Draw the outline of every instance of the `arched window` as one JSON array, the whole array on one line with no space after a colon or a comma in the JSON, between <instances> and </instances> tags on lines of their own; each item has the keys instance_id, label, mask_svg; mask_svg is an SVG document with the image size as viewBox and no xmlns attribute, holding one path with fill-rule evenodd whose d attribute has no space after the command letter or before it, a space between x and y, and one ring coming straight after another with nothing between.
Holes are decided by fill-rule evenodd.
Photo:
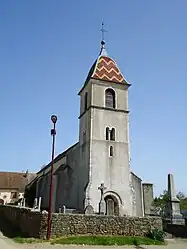
<instances>
[{"instance_id":1,"label":"arched window","mask_svg":"<svg viewBox=\"0 0 187 249\"><path fill-rule=\"evenodd\" d=\"M113 89L106 89L105 94L105 107L111 108L115 108L115 93Z\"/></svg>"},{"instance_id":2,"label":"arched window","mask_svg":"<svg viewBox=\"0 0 187 249\"><path fill-rule=\"evenodd\" d=\"M110 132L110 139L111 141L115 141L115 128L112 128Z\"/></svg>"},{"instance_id":3,"label":"arched window","mask_svg":"<svg viewBox=\"0 0 187 249\"><path fill-rule=\"evenodd\" d=\"M106 129L106 140L109 140L109 135L110 131L108 126Z\"/></svg>"},{"instance_id":4,"label":"arched window","mask_svg":"<svg viewBox=\"0 0 187 249\"><path fill-rule=\"evenodd\" d=\"M114 153L113 146L110 146L109 151L109 156L113 157Z\"/></svg>"},{"instance_id":5,"label":"arched window","mask_svg":"<svg viewBox=\"0 0 187 249\"><path fill-rule=\"evenodd\" d=\"M88 107L88 93L86 91L84 98L84 112Z\"/></svg>"}]
</instances>

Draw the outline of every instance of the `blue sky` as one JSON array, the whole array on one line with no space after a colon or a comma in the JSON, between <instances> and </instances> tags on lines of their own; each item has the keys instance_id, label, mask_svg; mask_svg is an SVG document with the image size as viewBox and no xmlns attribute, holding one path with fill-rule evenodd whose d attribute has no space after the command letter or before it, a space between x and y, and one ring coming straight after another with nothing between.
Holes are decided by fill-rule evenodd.
<instances>
[{"instance_id":1,"label":"blue sky","mask_svg":"<svg viewBox=\"0 0 187 249\"><path fill-rule=\"evenodd\" d=\"M15 0L0 1L0 108L1 118L0 141L0 170L9 171L20 171L28 169L33 172L39 170L42 165L48 163L51 157L51 140L50 131L51 127L50 116L54 113L58 115L56 150L56 154L60 153L70 145L78 140L79 97L76 95L83 84L89 69L96 58L100 49L101 21L105 22L105 27L108 31L105 36L108 54L116 60L118 65L128 81L132 84L129 95L130 123L132 170L147 182L153 182L155 186L155 194L159 194L167 185L167 173L174 173L177 190L183 191L187 194L186 180L187 122L186 108L187 104L187 76L186 71L187 45L187 17L186 13L187 1L183 0L175 1L118 0L114 1L103 0L87 1L35 0L31 1Z\"/></svg>"}]
</instances>

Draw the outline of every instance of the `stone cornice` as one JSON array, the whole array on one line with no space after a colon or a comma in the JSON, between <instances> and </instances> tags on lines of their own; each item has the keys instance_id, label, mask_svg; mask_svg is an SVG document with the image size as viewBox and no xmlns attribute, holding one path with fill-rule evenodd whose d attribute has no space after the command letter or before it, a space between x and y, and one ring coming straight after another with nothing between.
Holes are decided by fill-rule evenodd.
<instances>
[{"instance_id":1,"label":"stone cornice","mask_svg":"<svg viewBox=\"0 0 187 249\"><path fill-rule=\"evenodd\" d=\"M111 108L103 107L92 105L90 105L78 118L80 119L89 109L93 108L102 110L106 110L116 112L127 113L128 115L129 111L120 109L115 109Z\"/></svg>"}]
</instances>

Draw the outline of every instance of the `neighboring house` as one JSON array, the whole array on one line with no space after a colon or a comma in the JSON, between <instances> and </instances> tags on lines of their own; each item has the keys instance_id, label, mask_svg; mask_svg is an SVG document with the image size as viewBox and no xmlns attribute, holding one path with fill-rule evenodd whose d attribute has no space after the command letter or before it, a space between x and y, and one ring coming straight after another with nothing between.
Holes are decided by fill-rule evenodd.
<instances>
[{"instance_id":1,"label":"neighboring house","mask_svg":"<svg viewBox=\"0 0 187 249\"><path fill-rule=\"evenodd\" d=\"M36 175L37 174L30 173L29 174L28 171L26 173L14 172L0 172L0 204L7 204L14 203L23 198L25 189L25 187Z\"/></svg>"},{"instance_id":2,"label":"neighboring house","mask_svg":"<svg viewBox=\"0 0 187 249\"><path fill-rule=\"evenodd\" d=\"M79 93L80 99L79 132L79 141L55 158L54 166L53 185L53 212L58 212L59 208L65 205L69 209L76 209L77 211L84 212L85 208L92 206L95 213L99 213L99 204L101 197L101 192L98 188L103 182L104 186L104 198L106 206L105 213L108 215L121 215L142 216L150 213L150 209L153 199L153 193L152 184L142 184L142 180L131 171L130 166L130 153L129 120L128 91L130 85L125 79L114 60L108 56L104 46L105 42L102 40L100 54L93 64L83 85ZM51 162L38 172L36 178L27 188L35 185L36 193L36 197L42 197L42 209L48 209L49 205L49 191ZM72 131L67 129L66 134Z\"/></svg>"}]
</instances>

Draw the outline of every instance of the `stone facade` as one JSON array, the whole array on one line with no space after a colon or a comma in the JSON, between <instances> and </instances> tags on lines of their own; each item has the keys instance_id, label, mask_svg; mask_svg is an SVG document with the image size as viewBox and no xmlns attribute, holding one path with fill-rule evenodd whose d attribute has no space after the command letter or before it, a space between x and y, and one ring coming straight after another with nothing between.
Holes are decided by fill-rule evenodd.
<instances>
[{"instance_id":1,"label":"stone facade","mask_svg":"<svg viewBox=\"0 0 187 249\"><path fill-rule=\"evenodd\" d=\"M88 170L89 176L89 181L85 188L85 205L90 204L94 207L95 212L99 212L98 204L100 200L100 193L98 190L98 186L103 182L107 188L105 192L105 198L110 197L118 206L119 210L119 214L133 215L132 202L132 196L130 186L129 141L128 135L129 131L128 123L129 119L128 115L128 84L118 84L94 79L90 79L85 86L81 89L80 94L81 101L80 116L80 162L82 170ZM112 109L105 106L105 95L107 89L111 89L115 94L115 108ZM115 138L112 140L106 138L106 132L107 126L109 130L115 129ZM91 102L87 104L87 109L84 108L84 102L86 93ZM110 147L112 147L113 155L110 155Z\"/></svg>"},{"instance_id":2,"label":"stone facade","mask_svg":"<svg viewBox=\"0 0 187 249\"><path fill-rule=\"evenodd\" d=\"M144 218L134 217L127 217L109 216L73 214L69 215L59 214L52 214L52 236L56 236L77 235L86 235L90 234L95 235L118 235L141 236L146 236L149 230L155 228L162 229L162 220L158 217L148 217ZM11 227L20 230L25 237L32 237L45 239L47 231L47 215L37 212L33 212L29 209L24 208L20 208L12 206L0 206L0 219L3 219L11 223Z\"/></svg>"},{"instance_id":3,"label":"stone facade","mask_svg":"<svg viewBox=\"0 0 187 249\"><path fill-rule=\"evenodd\" d=\"M142 186L143 193L144 207L144 214L147 215L152 215L153 213L151 207L152 209L153 200L154 202L153 195L153 184L149 183L143 183Z\"/></svg>"},{"instance_id":4,"label":"stone facade","mask_svg":"<svg viewBox=\"0 0 187 249\"><path fill-rule=\"evenodd\" d=\"M142 180L130 171L130 153L129 120L128 93L130 85L122 75L116 63L107 55L102 42L102 46L100 54L91 68L84 84L79 93L80 99L79 132L79 142L55 158L53 182L53 212L56 212L64 206L69 209L75 209L83 213L85 209L88 205L92 205L94 213L99 213L100 191L97 190L100 184L104 183L105 187L104 198L105 214L115 214L121 216L126 215L144 217L144 210L142 188ZM42 209L48 209L48 203L50 176L49 178L51 163L38 172L36 180L37 186L36 197L42 197Z\"/></svg>"},{"instance_id":5,"label":"stone facade","mask_svg":"<svg viewBox=\"0 0 187 249\"><path fill-rule=\"evenodd\" d=\"M132 172L131 171L131 176L132 190L134 193L134 208L135 206L134 216L136 216L143 217L144 215L144 202L142 190L142 180L136 175Z\"/></svg>"}]
</instances>

